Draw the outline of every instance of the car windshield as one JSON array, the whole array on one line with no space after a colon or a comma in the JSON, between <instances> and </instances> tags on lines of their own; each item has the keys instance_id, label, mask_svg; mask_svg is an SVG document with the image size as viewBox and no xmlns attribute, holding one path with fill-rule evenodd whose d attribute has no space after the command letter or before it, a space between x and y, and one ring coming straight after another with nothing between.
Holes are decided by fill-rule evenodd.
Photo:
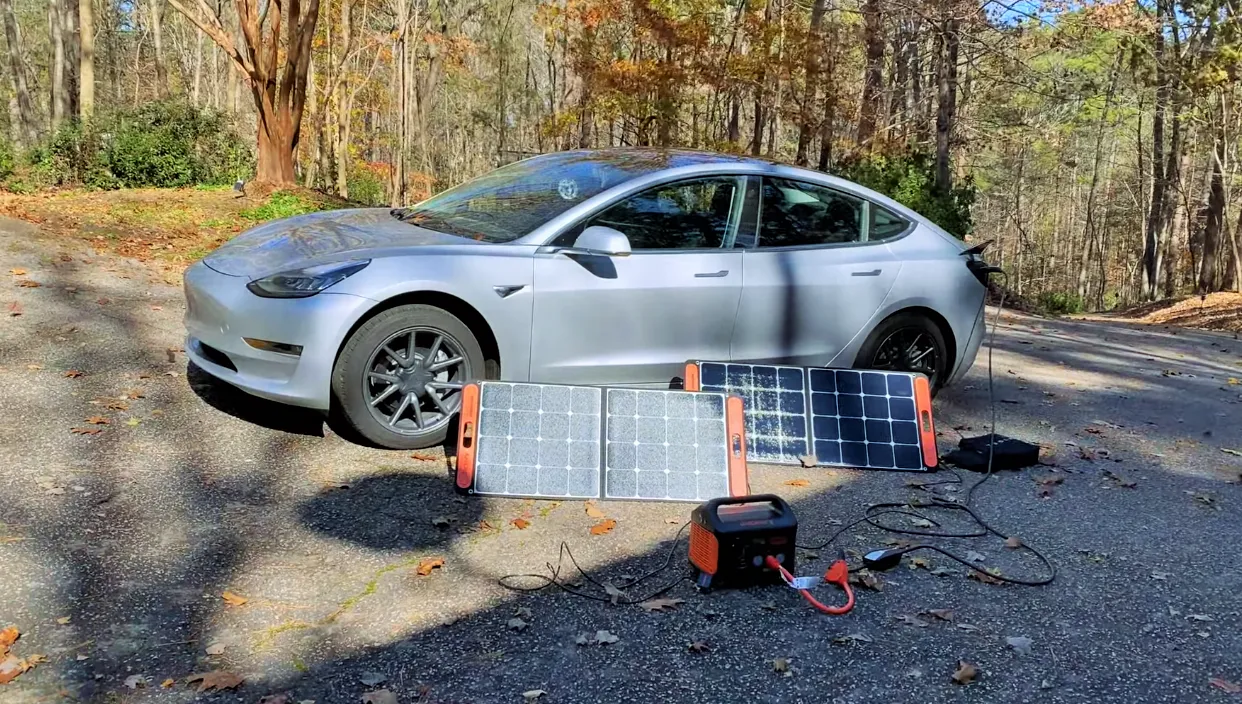
<instances>
[{"instance_id":1,"label":"car windshield","mask_svg":"<svg viewBox=\"0 0 1242 704\"><path fill-rule=\"evenodd\" d=\"M670 165L670 154L644 151L626 152L573 151L539 156L508 165L447 190L413 207L393 211L393 215L405 222L436 231L494 243L508 242L528 234L541 225L579 203L636 176L666 168Z\"/></svg>"}]
</instances>

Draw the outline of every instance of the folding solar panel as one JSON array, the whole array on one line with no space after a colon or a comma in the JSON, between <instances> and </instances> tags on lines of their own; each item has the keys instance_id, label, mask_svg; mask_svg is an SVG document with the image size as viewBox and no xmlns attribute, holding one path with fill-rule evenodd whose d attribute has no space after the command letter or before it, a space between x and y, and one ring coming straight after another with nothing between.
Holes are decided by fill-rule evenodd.
<instances>
[{"instance_id":1,"label":"folding solar panel","mask_svg":"<svg viewBox=\"0 0 1242 704\"><path fill-rule=\"evenodd\" d=\"M684 389L741 395L745 402L745 426L750 444L749 458L779 464L798 464L805 455L814 455L817 465L922 471L937 467L937 455L928 381L923 375L911 373L708 362L692 362L687 365Z\"/></svg>"},{"instance_id":2,"label":"folding solar panel","mask_svg":"<svg viewBox=\"0 0 1242 704\"><path fill-rule=\"evenodd\" d=\"M530 497L694 501L749 493L745 467L746 445L741 399L718 393L626 389L484 381L464 388L458 446L456 483L460 490L476 494Z\"/></svg>"}]
</instances>

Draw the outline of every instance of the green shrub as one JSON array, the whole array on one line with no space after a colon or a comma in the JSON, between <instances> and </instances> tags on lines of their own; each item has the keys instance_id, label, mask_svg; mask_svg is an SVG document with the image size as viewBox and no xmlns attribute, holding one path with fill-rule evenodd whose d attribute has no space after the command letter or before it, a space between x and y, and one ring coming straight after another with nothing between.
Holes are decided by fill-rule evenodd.
<instances>
[{"instance_id":1,"label":"green shrub","mask_svg":"<svg viewBox=\"0 0 1242 704\"><path fill-rule=\"evenodd\" d=\"M324 205L297 194L283 191L279 191L272 194L266 203L257 207L243 210L238 214L245 219L260 222L296 216L325 209Z\"/></svg>"},{"instance_id":2,"label":"green shrub","mask_svg":"<svg viewBox=\"0 0 1242 704\"><path fill-rule=\"evenodd\" d=\"M373 206L387 205L387 196L386 175L384 171L384 165L373 165L362 163L358 163L348 176L348 186L350 199L358 203Z\"/></svg>"},{"instance_id":3,"label":"green shrub","mask_svg":"<svg viewBox=\"0 0 1242 704\"><path fill-rule=\"evenodd\" d=\"M28 152L29 181L39 187L78 185L99 189L147 187L184 187L199 184L228 184L253 172L253 160L249 149L225 116L208 109L198 109L178 100L146 104L137 108L100 116L88 123L66 122L43 142Z\"/></svg>"},{"instance_id":4,"label":"green shrub","mask_svg":"<svg viewBox=\"0 0 1242 704\"><path fill-rule=\"evenodd\" d=\"M1075 293L1052 291L1047 291L1040 294L1037 300L1038 305L1041 311L1051 314L1076 314L1084 311L1085 307L1083 298Z\"/></svg>"},{"instance_id":5,"label":"green shrub","mask_svg":"<svg viewBox=\"0 0 1242 704\"><path fill-rule=\"evenodd\" d=\"M925 152L909 151L896 154L872 154L841 164L837 170L842 176L890 197L926 217L956 237L965 238L972 230L971 207L976 197L976 189L969 178L946 193L938 193L935 187L935 158Z\"/></svg>"},{"instance_id":6,"label":"green shrub","mask_svg":"<svg viewBox=\"0 0 1242 704\"><path fill-rule=\"evenodd\" d=\"M15 160L12 148L7 140L0 140L0 180L8 179L14 172L15 166Z\"/></svg>"}]
</instances>

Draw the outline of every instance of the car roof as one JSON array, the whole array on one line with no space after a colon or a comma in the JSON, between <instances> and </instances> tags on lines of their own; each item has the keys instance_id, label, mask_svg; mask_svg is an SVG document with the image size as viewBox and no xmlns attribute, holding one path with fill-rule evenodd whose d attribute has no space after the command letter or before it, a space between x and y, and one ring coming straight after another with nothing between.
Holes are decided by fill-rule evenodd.
<instances>
[{"instance_id":1,"label":"car roof","mask_svg":"<svg viewBox=\"0 0 1242 704\"><path fill-rule=\"evenodd\" d=\"M758 167L766 167L783 165L776 161L759 157L680 148L634 147L612 147L614 148L582 149L546 153L530 157L527 161L533 162L548 161L590 161L617 168L622 171L630 171L637 175L691 166L714 164L727 165L748 165Z\"/></svg>"}]
</instances>

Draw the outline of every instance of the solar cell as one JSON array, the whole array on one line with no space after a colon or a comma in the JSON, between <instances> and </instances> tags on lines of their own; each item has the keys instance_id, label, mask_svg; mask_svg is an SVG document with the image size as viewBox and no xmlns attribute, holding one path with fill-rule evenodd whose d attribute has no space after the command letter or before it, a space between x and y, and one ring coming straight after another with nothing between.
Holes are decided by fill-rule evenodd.
<instances>
[{"instance_id":1,"label":"solar cell","mask_svg":"<svg viewBox=\"0 0 1242 704\"><path fill-rule=\"evenodd\" d=\"M756 461L778 463L798 463L800 457L808 453L805 378L803 368L793 367L706 362L699 363L699 391L738 395L743 399L746 435L748 444L747 457Z\"/></svg>"},{"instance_id":2,"label":"solar cell","mask_svg":"<svg viewBox=\"0 0 1242 704\"><path fill-rule=\"evenodd\" d=\"M814 455L818 465L922 471L936 466L935 436L931 421L929 388L925 377L912 373L708 362L688 363L685 388L689 389L737 394L745 400L745 425L750 446L748 457L761 461L797 465L805 454Z\"/></svg>"},{"instance_id":3,"label":"solar cell","mask_svg":"<svg viewBox=\"0 0 1242 704\"><path fill-rule=\"evenodd\" d=\"M622 498L646 500L700 501L749 493L745 475L745 449L741 400L720 394L586 387L487 381L464 387L458 451L457 486L463 490L486 495L569 498Z\"/></svg>"}]
</instances>

